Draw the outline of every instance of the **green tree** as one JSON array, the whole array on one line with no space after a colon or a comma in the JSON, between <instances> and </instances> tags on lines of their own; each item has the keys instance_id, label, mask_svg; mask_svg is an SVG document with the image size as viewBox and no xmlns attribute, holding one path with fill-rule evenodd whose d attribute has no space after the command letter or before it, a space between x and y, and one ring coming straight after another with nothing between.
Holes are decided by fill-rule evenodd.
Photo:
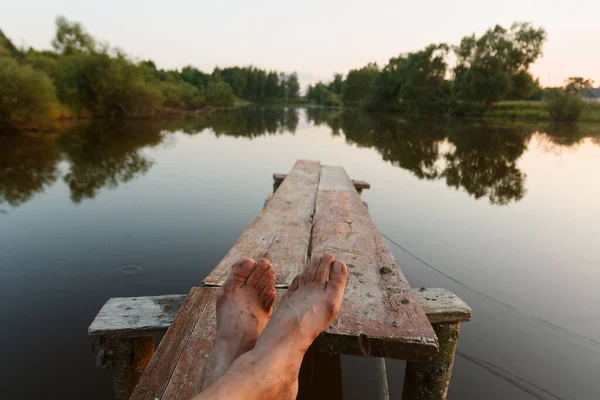
<instances>
[{"instance_id":1,"label":"green tree","mask_svg":"<svg viewBox=\"0 0 600 400\"><path fill-rule=\"evenodd\" d=\"M530 65L542 55L542 47L547 37L546 31L541 28L536 28L528 23L515 23L508 29L497 25L478 38L474 34L463 38L459 46L453 48L457 58L457 64L455 68L454 90L457 100L477 105L481 104L486 110L491 108L492 103L506 98L511 93L514 77L523 71L527 71Z\"/></svg>"},{"instance_id":2,"label":"green tree","mask_svg":"<svg viewBox=\"0 0 600 400\"><path fill-rule=\"evenodd\" d=\"M293 72L288 76L286 81L287 95L288 98L295 98L299 97L300 85L298 79L297 73Z\"/></svg>"},{"instance_id":3,"label":"green tree","mask_svg":"<svg viewBox=\"0 0 600 400\"><path fill-rule=\"evenodd\" d=\"M569 77L565 82L565 86L560 90L549 92L546 102L546 108L553 121L558 122L573 122L579 120L581 115L585 108L586 104L580 94L581 91L593 85L593 80L582 78L584 77Z\"/></svg>"},{"instance_id":4,"label":"green tree","mask_svg":"<svg viewBox=\"0 0 600 400\"><path fill-rule=\"evenodd\" d=\"M55 89L47 75L39 71L34 70L31 66L18 64L14 59L6 57L0 57L0 126L6 128L20 128L25 124L29 124L49 119L51 110L57 102Z\"/></svg>"},{"instance_id":5,"label":"green tree","mask_svg":"<svg viewBox=\"0 0 600 400\"><path fill-rule=\"evenodd\" d=\"M52 41L52 45L56 51L62 54L72 54L75 52L84 52L89 53L95 50L95 42L91 35L88 34L80 23L68 21L63 15L56 18L57 31L55 37Z\"/></svg>"},{"instance_id":6,"label":"green tree","mask_svg":"<svg viewBox=\"0 0 600 400\"><path fill-rule=\"evenodd\" d=\"M225 107L232 106L235 102L235 95L230 85L225 82L215 82L208 85L206 92L206 100L208 104L217 107Z\"/></svg>"},{"instance_id":7,"label":"green tree","mask_svg":"<svg viewBox=\"0 0 600 400\"><path fill-rule=\"evenodd\" d=\"M379 75L367 104L368 108L400 110L411 114L426 113L442 114L448 111L450 84L445 78L447 67L446 59L449 48L444 44L438 45L431 45L422 51L400 55L399 57L392 58Z\"/></svg>"},{"instance_id":8,"label":"green tree","mask_svg":"<svg viewBox=\"0 0 600 400\"><path fill-rule=\"evenodd\" d=\"M566 93L570 94L574 94L578 93L583 90L589 88L593 86L594 81L590 79L586 79L582 77L569 77L566 81L565 87L564 89Z\"/></svg>"},{"instance_id":9,"label":"green tree","mask_svg":"<svg viewBox=\"0 0 600 400\"><path fill-rule=\"evenodd\" d=\"M343 74L339 73L335 73L333 81L329 84L329 91L339 96L342 94L343 88L344 83Z\"/></svg>"},{"instance_id":10,"label":"green tree","mask_svg":"<svg viewBox=\"0 0 600 400\"><path fill-rule=\"evenodd\" d=\"M368 63L366 66L359 69L354 69L349 71L345 82L344 83L342 91L342 98L345 104L350 105L359 105L371 92L379 74L379 66L375 63Z\"/></svg>"},{"instance_id":11,"label":"green tree","mask_svg":"<svg viewBox=\"0 0 600 400\"><path fill-rule=\"evenodd\" d=\"M267 76L265 87L265 97L268 99L273 99L278 98L280 93L279 82L279 78L277 73L271 70Z\"/></svg>"}]
</instances>

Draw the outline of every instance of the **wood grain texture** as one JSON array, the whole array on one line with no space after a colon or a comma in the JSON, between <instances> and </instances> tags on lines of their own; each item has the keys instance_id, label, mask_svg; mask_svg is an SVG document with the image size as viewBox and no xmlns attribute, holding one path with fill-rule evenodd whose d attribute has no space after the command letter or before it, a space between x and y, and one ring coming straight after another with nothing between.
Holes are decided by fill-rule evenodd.
<instances>
[{"instance_id":1,"label":"wood grain texture","mask_svg":"<svg viewBox=\"0 0 600 400\"><path fill-rule=\"evenodd\" d=\"M361 193L363 189L370 189L371 187L370 183L360 180L352 180L352 182L356 190L360 193ZM273 176L274 186L274 190L275 192L285 178L286 178L287 174L278 173L274 173Z\"/></svg>"},{"instance_id":2,"label":"wood grain texture","mask_svg":"<svg viewBox=\"0 0 600 400\"><path fill-rule=\"evenodd\" d=\"M316 162L299 160L258 216L240 237L232 248L223 259L204 281L204 285L215 286L222 285L230 271L232 265L243 257L259 258L263 257L269 259L277 271L277 287L288 287L294 277L304 268L306 264L319 177L320 164Z\"/></svg>"},{"instance_id":3,"label":"wood grain texture","mask_svg":"<svg viewBox=\"0 0 600 400\"><path fill-rule=\"evenodd\" d=\"M336 258L347 262L350 273L350 279L340 314L327 330L317 340L317 347L333 352L402 359L430 359L437 351L437 339L424 311L417 301L405 278L343 168L322 166L318 190L312 239L312 257L318 257L327 252L332 252Z\"/></svg>"},{"instance_id":4,"label":"wood grain texture","mask_svg":"<svg viewBox=\"0 0 600 400\"><path fill-rule=\"evenodd\" d=\"M472 315L472 310L464 301L447 289L432 288L411 289L417 300L421 305L431 323L447 323L466 322L470 320Z\"/></svg>"},{"instance_id":5,"label":"wood grain texture","mask_svg":"<svg viewBox=\"0 0 600 400\"><path fill-rule=\"evenodd\" d=\"M105 303L88 329L88 335L93 336L115 337L119 338L149 336L161 332L166 331L171 324L185 299L187 295L169 295L165 296L111 298Z\"/></svg>"},{"instance_id":6,"label":"wood grain texture","mask_svg":"<svg viewBox=\"0 0 600 400\"><path fill-rule=\"evenodd\" d=\"M181 294L176 295L154 296L131 298L113 298L106 303L99 314L104 315L101 320L92 324L89 329L90 335L120 338L128 338L148 336L153 334L166 332L177 314L187 295ZM464 301L447 289L437 288L427 288L423 289L414 288L410 290L415 296L431 323L441 323L468 322L472 316L472 310ZM146 306L137 306L141 304L153 304L158 303L162 307ZM109 316L108 323L104 322L104 316Z\"/></svg>"},{"instance_id":7,"label":"wood grain texture","mask_svg":"<svg viewBox=\"0 0 600 400\"><path fill-rule=\"evenodd\" d=\"M198 318L203 317L206 307L213 303L214 295L213 291L205 291L192 289L182 306L178 314L157 349L155 354L138 383L130 399L141 400L153 400L162 398L162 395L182 353L188 344L191 335L197 323L202 324L206 322Z\"/></svg>"},{"instance_id":8,"label":"wood grain texture","mask_svg":"<svg viewBox=\"0 0 600 400\"><path fill-rule=\"evenodd\" d=\"M216 332L216 304L219 288L213 287L198 287L192 289L192 292L203 292L206 294L196 297L207 303L202 308L202 312L194 316L199 319L190 336L187 346L183 350L164 393L162 398L171 400L190 399L194 394L199 372L213 346Z\"/></svg>"}]
</instances>

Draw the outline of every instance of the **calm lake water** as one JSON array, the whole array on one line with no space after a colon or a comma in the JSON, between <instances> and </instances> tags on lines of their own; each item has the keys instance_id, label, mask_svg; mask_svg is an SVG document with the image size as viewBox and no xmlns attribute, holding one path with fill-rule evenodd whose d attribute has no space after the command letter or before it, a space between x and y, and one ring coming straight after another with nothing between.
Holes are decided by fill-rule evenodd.
<instances>
[{"instance_id":1,"label":"calm lake water","mask_svg":"<svg viewBox=\"0 0 600 400\"><path fill-rule=\"evenodd\" d=\"M412 286L445 287L460 295L473 309L473 321L463 324L449 399L598 399L600 384L600 125L562 127L535 125L403 121L393 116L311 109L305 110L273 108L228 111L209 118L162 123L96 124L67 128L60 134L0 134L0 314L4 318L0 335L0 392L5 399L105 399L111 397L110 371L96 369L86 329L104 302L110 297L186 293L212 270L259 211L272 187L272 172L288 172L297 158L320 160L326 164L343 166L352 178L369 181L373 187L362 196ZM375 397L373 360L344 357L344 391L346 399L366 399ZM388 376L392 398L400 399L403 375L403 362L388 362Z\"/></svg>"}]
</instances>

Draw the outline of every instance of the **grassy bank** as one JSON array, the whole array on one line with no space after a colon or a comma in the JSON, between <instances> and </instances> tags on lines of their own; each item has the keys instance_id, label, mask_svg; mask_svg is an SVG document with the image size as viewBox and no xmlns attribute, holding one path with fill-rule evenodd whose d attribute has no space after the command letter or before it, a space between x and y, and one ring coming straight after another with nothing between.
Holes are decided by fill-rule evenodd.
<instances>
[{"instance_id":1,"label":"grassy bank","mask_svg":"<svg viewBox=\"0 0 600 400\"><path fill-rule=\"evenodd\" d=\"M503 119L516 120L521 119L525 120L548 121L552 121L543 101L504 101L494 104L492 109L485 114L485 119ZM600 103L587 103L580 119L581 122L600 122Z\"/></svg>"}]
</instances>

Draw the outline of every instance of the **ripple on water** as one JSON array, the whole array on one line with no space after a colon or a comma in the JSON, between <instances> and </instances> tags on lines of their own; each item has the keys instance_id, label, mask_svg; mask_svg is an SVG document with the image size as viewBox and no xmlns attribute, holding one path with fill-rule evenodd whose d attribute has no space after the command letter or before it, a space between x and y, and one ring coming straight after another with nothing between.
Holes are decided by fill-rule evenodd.
<instances>
[{"instance_id":1,"label":"ripple on water","mask_svg":"<svg viewBox=\"0 0 600 400\"><path fill-rule=\"evenodd\" d=\"M125 274L130 275L135 274L141 271L142 269L143 268L139 266L134 264L126 264L121 267L121 271Z\"/></svg>"}]
</instances>

